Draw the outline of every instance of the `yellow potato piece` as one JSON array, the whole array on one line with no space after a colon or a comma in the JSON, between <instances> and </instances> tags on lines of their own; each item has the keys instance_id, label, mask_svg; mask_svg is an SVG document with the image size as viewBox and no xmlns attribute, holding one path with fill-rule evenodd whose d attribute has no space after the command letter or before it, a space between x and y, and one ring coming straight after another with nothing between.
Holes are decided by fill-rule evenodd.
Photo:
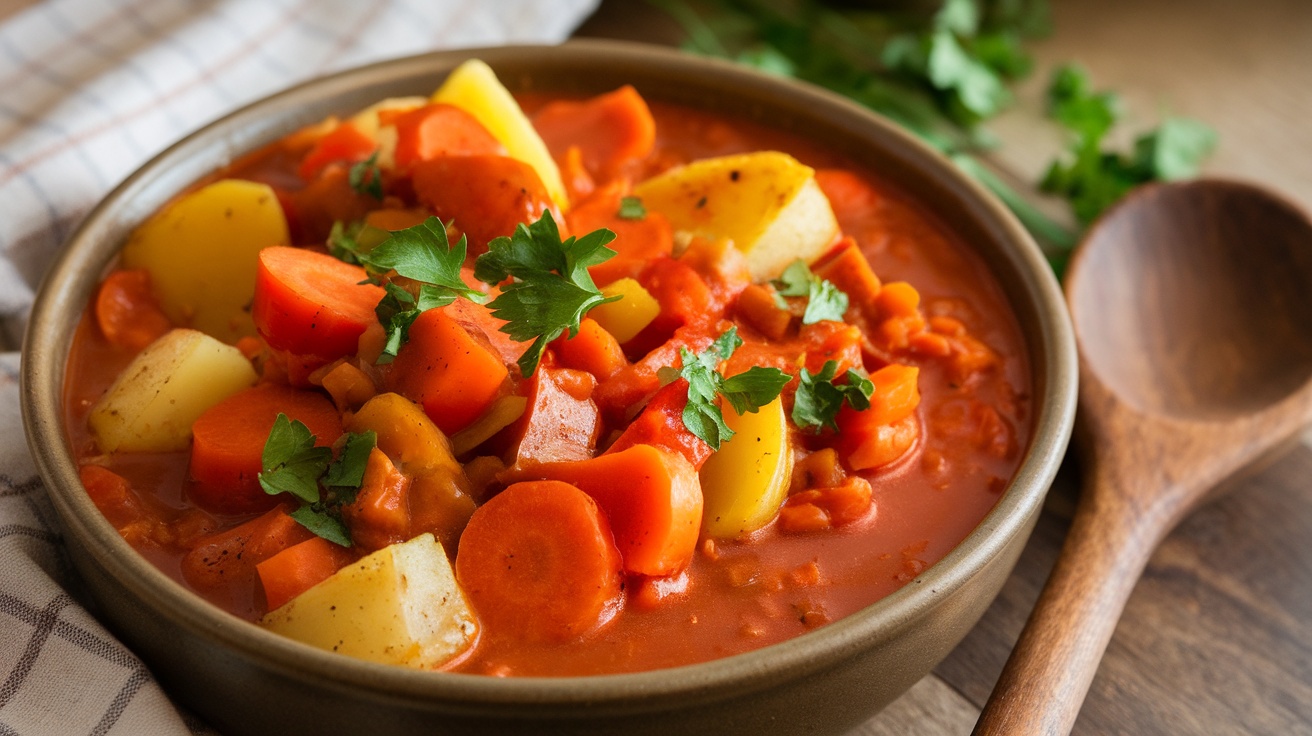
<instances>
[{"instance_id":1,"label":"yellow potato piece","mask_svg":"<svg viewBox=\"0 0 1312 736\"><path fill-rule=\"evenodd\" d=\"M120 375L92 410L88 422L102 452L109 453L124 451L171 451L187 449L190 441L192 424L206 410L240 390L255 383L257 376L249 360L237 349L195 330L174 329L158 339L139 354Z\"/></svg>"},{"instance_id":2,"label":"yellow potato piece","mask_svg":"<svg viewBox=\"0 0 1312 736\"><path fill-rule=\"evenodd\" d=\"M809 263L825 251L839 235L839 226L828 201L815 179L814 170L782 152L766 151L699 160L670 170L636 185L633 192L649 209L663 214L682 237L728 238L745 255L753 279L759 282L775 277L797 257Z\"/></svg>"},{"instance_id":3,"label":"yellow potato piece","mask_svg":"<svg viewBox=\"0 0 1312 736\"><path fill-rule=\"evenodd\" d=\"M569 201L559 170L546 145L511 94L498 79L492 69L483 60L471 59L458 66L431 97L431 101L449 104L461 108L476 118L506 149L510 156L531 166L537 173L550 196L563 212L568 211Z\"/></svg>"},{"instance_id":4,"label":"yellow potato piece","mask_svg":"<svg viewBox=\"0 0 1312 736\"><path fill-rule=\"evenodd\" d=\"M660 313L660 305L640 283L633 279L625 277L617 280L600 289L605 297L620 296L619 300L603 304L589 311L588 316L597 321L601 327L612 334L618 342L625 343L641 332Z\"/></svg>"},{"instance_id":5,"label":"yellow potato piece","mask_svg":"<svg viewBox=\"0 0 1312 736\"><path fill-rule=\"evenodd\" d=\"M289 244L290 239L284 214L273 190L265 184L241 180L221 180L181 197L138 228L122 251L123 266L148 270L159 304L174 323L190 326L227 343L255 333L248 309L253 296L258 251L269 246Z\"/></svg>"},{"instance_id":6,"label":"yellow potato piece","mask_svg":"<svg viewBox=\"0 0 1312 736\"><path fill-rule=\"evenodd\" d=\"M747 535L763 526L775 517L787 494L793 469L793 454L788 442L787 425L781 397L776 399L756 412L739 415L729 406L724 407L725 422L737 433L703 464L700 474L704 501L703 514L703 531L708 536L718 538L735 538Z\"/></svg>"},{"instance_id":7,"label":"yellow potato piece","mask_svg":"<svg viewBox=\"0 0 1312 736\"><path fill-rule=\"evenodd\" d=\"M432 535L425 533L407 542L395 544L371 554L346 567L265 616L260 623L269 630L319 648L370 661L425 669L438 667L469 646L478 629L473 615L457 584L445 551Z\"/></svg>"}]
</instances>

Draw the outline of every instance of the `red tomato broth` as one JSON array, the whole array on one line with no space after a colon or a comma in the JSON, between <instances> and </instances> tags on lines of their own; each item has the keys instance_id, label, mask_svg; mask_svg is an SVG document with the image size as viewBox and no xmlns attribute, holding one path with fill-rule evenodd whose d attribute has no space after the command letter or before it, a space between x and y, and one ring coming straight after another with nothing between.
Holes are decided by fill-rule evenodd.
<instances>
[{"instance_id":1,"label":"red tomato broth","mask_svg":"<svg viewBox=\"0 0 1312 736\"><path fill-rule=\"evenodd\" d=\"M445 669L483 674L563 676L649 670L710 660L780 642L852 613L897 590L954 548L989 512L1018 465L1030 433L1029 372L1023 339L1003 293L979 258L931 212L873 173L862 176L878 195L867 209L835 209L843 232L856 238L882 283L907 280L920 292L925 316L952 316L1001 358L997 366L967 385L958 385L944 361L918 358L922 433L910 452L890 465L862 475L873 485L873 510L854 524L819 532L787 533L772 522L743 541L701 541L688 569L668 580L627 579L622 612L588 636L568 642L515 642L483 629L474 647L448 664ZM72 448L83 462L97 462L122 475L147 502L147 511L167 523L177 523L189 505L186 499L187 452L99 456L87 427L89 409L133 356L106 343L88 310L78 328L71 351L65 390L65 416ZM639 167L639 178L697 158L768 149L786 151L814 168L856 168L819 144L752 123L661 103L649 103L656 122L655 150ZM276 144L244 158L223 174L265 182L292 192L304 185L294 174L299 157ZM264 612L258 594L206 594L207 598L238 616L254 621ZM179 568L183 551L148 544L137 547L155 566L185 585ZM1009 438L1000 457L981 428L981 405L998 413ZM213 517L216 527L228 528L251 517ZM547 102L543 96L521 101L530 114ZM305 246L320 247L293 227L293 239Z\"/></svg>"}]
</instances>

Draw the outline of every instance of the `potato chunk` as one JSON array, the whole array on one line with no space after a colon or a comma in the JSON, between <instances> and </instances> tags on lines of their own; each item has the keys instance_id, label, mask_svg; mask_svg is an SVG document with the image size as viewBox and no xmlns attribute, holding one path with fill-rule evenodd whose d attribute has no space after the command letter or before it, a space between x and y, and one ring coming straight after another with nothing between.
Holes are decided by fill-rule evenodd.
<instances>
[{"instance_id":1,"label":"potato chunk","mask_svg":"<svg viewBox=\"0 0 1312 736\"><path fill-rule=\"evenodd\" d=\"M431 98L432 102L445 103L461 108L476 118L506 149L511 157L526 163L535 170L552 199L563 212L569 209L569 201L558 167L542 139L508 90L502 84L488 65L480 60L473 59L463 63L453 71Z\"/></svg>"},{"instance_id":2,"label":"potato chunk","mask_svg":"<svg viewBox=\"0 0 1312 736\"><path fill-rule=\"evenodd\" d=\"M150 345L130 363L89 414L89 424L101 450L107 453L122 451L170 451L186 449L190 441L192 423L209 408L256 381L257 376L249 360L237 349L195 330L173 329Z\"/></svg>"},{"instance_id":3,"label":"potato chunk","mask_svg":"<svg viewBox=\"0 0 1312 736\"><path fill-rule=\"evenodd\" d=\"M788 428L781 398L777 398L755 413L738 414L730 407L724 407L725 422L736 432L705 464L700 472L704 501L702 527L707 536L719 538L735 538L747 535L765 525L775 516L787 495L793 467L793 456L788 439Z\"/></svg>"},{"instance_id":4,"label":"potato chunk","mask_svg":"<svg viewBox=\"0 0 1312 736\"><path fill-rule=\"evenodd\" d=\"M699 160L673 169L636 185L633 193L642 199L647 208L665 215L676 232L709 238L728 238L745 254L753 280L760 281L775 277L797 257L810 263L835 241L840 229L829 203L815 179L815 171L785 153L766 151Z\"/></svg>"},{"instance_id":5,"label":"potato chunk","mask_svg":"<svg viewBox=\"0 0 1312 736\"><path fill-rule=\"evenodd\" d=\"M147 269L162 308L175 324L187 325L230 344L241 337L256 334L248 309L253 296L258 250L270 246L291 243L285 216L274 192L268 185L236 179L221 180L181 197L136 229L123 250L123 267Z\"/></svg>"},{"instance_id":6,"label":"potato chunk","mask_svg":"<svg viewBox=\"0 0 1312 736\"><path fill-rule=\"evenodd\" d=\"M267 629L316 647L367 660L424 669L438 667L468 647L477 630L475 619L457 583L444 550L431 534L421 534L413 539L381 549L344 568L267 615L259 622Z\"/></svg>"}]
</instances>

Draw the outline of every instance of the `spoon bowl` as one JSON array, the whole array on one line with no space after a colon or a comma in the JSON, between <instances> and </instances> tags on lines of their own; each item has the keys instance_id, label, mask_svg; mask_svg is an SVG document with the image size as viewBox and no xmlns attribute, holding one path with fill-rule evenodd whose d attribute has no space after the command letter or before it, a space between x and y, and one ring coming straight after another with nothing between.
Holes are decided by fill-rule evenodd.
<instances>
[{"instance_id":1,"label":"spoon bowl","mask_svg":"<svg viewBox=\"0 0 1312 736\"><path fill-rule=\"evenodd\" d=\"M1219 179L1149 186L1136 190L1095 224L1072 259L1064 285L1080 352L1080 382L1076 440L1084 461L1084 485L1072 525L1056 565L976 727L975 734L1068 734L1124 606L1157 543L1217 485L1290 442L1312 419L1312 222L1297 206L1256 186Z\"/></svg>"}]
</instances>

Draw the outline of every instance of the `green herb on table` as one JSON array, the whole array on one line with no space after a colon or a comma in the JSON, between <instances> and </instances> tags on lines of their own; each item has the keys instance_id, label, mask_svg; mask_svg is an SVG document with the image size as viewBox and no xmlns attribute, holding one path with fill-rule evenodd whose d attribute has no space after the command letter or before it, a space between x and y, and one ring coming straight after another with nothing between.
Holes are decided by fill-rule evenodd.
<instances>
[{"instance_id":1,"label":"green herb on table","mask_svg":"<svg viewBox=\"0 0 1312 736\"><path fill-rule=\"evenodd\" d=\"M870 408L870 398L874 392L874 384L867 378L851 368L844 375L846 383L835 383L838 363L830 359L823 365L819 373L812 374L805 368L801 369L791 417L795 425L804 430L819 432L825 428L838 429L836 417L845 402L858 412Z\"/></svg>"},{"instance_id":2,"label":"green herb on table","mask_svg":"<svg viewBox=\"0 0 1312 736\"><path fill-rule=\"evenodd\" d=\"M300 501L300 505L290 514L294 520L317 535L345 547L351 546L350 534L340 517L340 506L352 502L361 483L369 454L376 444L376 437L373 432L347 434L339 458L334 462L331 448L316 446L316 439L305 424L279 413L267 438L262 455L262 469L258 477L261 487L270 495L289 494ZM321 492L320 483L330 488L327 494Z\"/></svg>"},{"instance_id":3,"label":"green herb on table","mask_svg":"<svg viewBox=\"0 0 1312 736\"><path fill-rule=\"evenodd\" d=\"M788 374L776 368L754 367L726 379L719 371L719 364L728 358L743 344L736 327L732 327L714 341L704 352L694 353L686 347L680 349L682 366L677 372L673 369L662 369L663 381L668 382L682 377L689 383L687 404L682 414L682 420L686 428L718 452L722 442L731 438L735 433L726 423L717 397L723 397L739 414L755 412L778 397L783 388L791 379Z\"/></svg>"},{"instance_id":4,"label":"green herb on table","mask_svg":"<svg viewBox=\"0 0 1312 736\"><path fill-rule=\"evenodd\" d=\"M377 150L366 159L351 166L348 172L348 184L356 193L369 196L382 201L384 194L381 170L377 162L379 153Z\"/></svg>"},{"instance_id":5,"label":"green herb on table","mask_svg":"<svg viewBox=\"0 0 1312 736\"><path fill-rule=\"evenodd\" d=\"M501 330L518 342L532 342L517 362L524 377L532 376L548 343L567 333L571 338L577 334L581 319L590 309L620 297L605 297L589 275L588 268L616 256L616 251L605 246L616 238L614 232L603 228L579 238L562 239L551 212L544 211L540 219L529 225L520 224L512 235L491 240L488 252L480 255L475 264L475 277L488 284L501 284L501 294L489 304L495 317L507 321Z\"/></svg>"},{"instance_id":6,"label":"green herb on table","mask_svg":"<svg viewBox=\"0 0 1312 736\"><path fill-rule=\"evenodd\" d=\"M825 320L842 321L847 310L849 302L848 296L830 281L823 279L812 272L803 260L797 259L788 266L779 277L771 282L775 289L780 308L787 309L787 303L783 301L783 297L808 297L807 305L802 318L803 324L812 324Z\"/></svg>"}]
</instances>

